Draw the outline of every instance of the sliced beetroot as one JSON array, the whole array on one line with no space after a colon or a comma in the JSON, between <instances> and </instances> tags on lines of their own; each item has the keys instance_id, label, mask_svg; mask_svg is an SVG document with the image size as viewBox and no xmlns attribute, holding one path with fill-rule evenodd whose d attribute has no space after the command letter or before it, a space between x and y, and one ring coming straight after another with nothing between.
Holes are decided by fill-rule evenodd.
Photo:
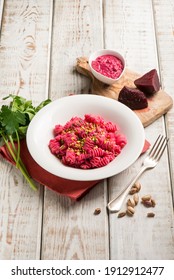
<instances>
[{"instance_id":1,"label":"sliced beetroot","mask_svg":"<svg viewBox=\"0 0 174 280\"><path fill-rule=\"evenodd\" d=\"M121 90L118 97L118 101L119 101L127 106L131 109L134 110L143 109L149 106L148 105L147 99L144 93L138 89L134 88L131 88L124 86Z\"/></svg>"},{"instance_id":2,"label":"sliced beetroot","mask_svg":"<svg viewBox=\"0 0 174 280\"><path fill-rule=\"evenodd\" d=\"M146 96L148 96L152 95L158 91L159 91L160 88L160 84L158 74L156 70L157 69L152 69L152 70L148 72L141 77L135 80L134 83L137 88L145 93Z\"/></svg>"}]
</instances>

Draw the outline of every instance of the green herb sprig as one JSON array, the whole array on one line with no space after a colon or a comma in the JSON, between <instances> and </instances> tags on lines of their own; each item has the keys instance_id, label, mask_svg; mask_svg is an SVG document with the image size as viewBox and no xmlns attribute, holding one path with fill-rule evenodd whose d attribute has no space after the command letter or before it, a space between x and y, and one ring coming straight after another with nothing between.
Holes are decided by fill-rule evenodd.
<instances>
[{"instance_id":1,"label":"green herb sprig","mask_svg":"<svg viewBox=\"0 0 174 280\"><path fill-rule=\"evenodd\" d=\"M45 100L35 107L32 105L32 101L26 99L22 97L14 95L10 95L2 99L5 100L11 98L12 100L9 105L2 105L0 112L0 145L6 145L7 149L15 163L16 166L21 172L33 190L37 190L37 187L32 180L28 173L24 164L21 159L20 154L21 147L20 144L20 140L25 138L28 126L30 122L37 112L46 105L52 101L49 99Z\"/></svg>"}]
</instances>

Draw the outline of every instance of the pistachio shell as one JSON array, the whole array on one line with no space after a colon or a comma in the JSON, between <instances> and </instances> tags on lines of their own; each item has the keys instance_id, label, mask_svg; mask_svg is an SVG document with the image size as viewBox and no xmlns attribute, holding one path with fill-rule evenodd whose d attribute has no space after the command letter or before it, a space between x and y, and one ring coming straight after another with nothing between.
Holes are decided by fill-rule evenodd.
<instances>
[{"instance_id":1,"label":"pistachio shell","mask_svg":"<svg viewBox=\"0 0 174 280\"><path fill-rule=\"evenodd\" d=\"M133 197L135 204L136 205L137 205L139 201L139 197L137 193L136 192L133 196Z\"/></svg>"},{"instance_id":2,"label":"pistachio shell","mask_svg":"<svg viewBox=\"0 0 174 280\"><path fill-rule=\"evenodd\" d=\"M145 195L141 198L143 202L146 201L150 201L151 199L151 195L147 194L149 195Z\"/></svg>"},{"instance_id":3,"label":"pistachio shell","mask_svg":"<svg viewBox=\"0 0 174 280\"><path fill-rule=\"evenodd\" d=\"M126 214L126 212L120 212L117 217L120 218L124 217Z\"/></svg>"}]
</instances>

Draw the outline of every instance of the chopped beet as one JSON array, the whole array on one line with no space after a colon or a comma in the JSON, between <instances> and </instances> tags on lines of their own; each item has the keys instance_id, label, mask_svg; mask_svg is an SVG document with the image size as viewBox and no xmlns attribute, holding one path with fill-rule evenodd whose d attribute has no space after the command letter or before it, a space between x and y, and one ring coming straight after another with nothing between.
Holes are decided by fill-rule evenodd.
<instances>
[{"instance_id":1,"label":"chopped beet","mask_svg":"<svg viewBox=\"0 0 174 280\"><path fill-rule=\"evenodd\" d=\"M118 101L119 101L127 106L131 109L134 110L143 109L149 106L148 105L147 99L144 93L138 89L134 88L131 88L124 86L120 92L118 97Z\"/></svg>"},{"instance_id":2,"label":"chopped beet","mask_svg":"<svg viewBox=\"0 0 174 280\"><path fill-rule=\"evenodd\" d=\"M135 80L134 83L138 89L144 92L146 96L148 96L152 95L158 91L159 91L160 87L160 84L158 74L156 70L157 69L152 69L152 70L148 72L141 77Z\"/></svg>"}]
</instances>

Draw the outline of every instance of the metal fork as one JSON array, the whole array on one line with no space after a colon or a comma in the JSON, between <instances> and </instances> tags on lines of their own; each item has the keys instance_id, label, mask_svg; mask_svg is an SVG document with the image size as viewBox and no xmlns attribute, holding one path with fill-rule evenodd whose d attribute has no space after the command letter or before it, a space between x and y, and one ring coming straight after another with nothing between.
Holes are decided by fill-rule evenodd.
<instances>
[{"instance_id":1,"label":"metal fork","mask_svg":"<svg viewBox=\"0 0 174 280\"><path fill-rule=\"evenodd\" d=\"M148 153L142 164L142 166L140 170L135 177L131 181L126 188L121 191L118 196L109 202L107 206L109 211L113 212L117 212L120 211L121 208L124 201L130 190L133 185L145 170L150 169L155 167L159 161L167 145L169 139L162 135L159 135L155 142Z\"/></svg>"}]
</instances>

